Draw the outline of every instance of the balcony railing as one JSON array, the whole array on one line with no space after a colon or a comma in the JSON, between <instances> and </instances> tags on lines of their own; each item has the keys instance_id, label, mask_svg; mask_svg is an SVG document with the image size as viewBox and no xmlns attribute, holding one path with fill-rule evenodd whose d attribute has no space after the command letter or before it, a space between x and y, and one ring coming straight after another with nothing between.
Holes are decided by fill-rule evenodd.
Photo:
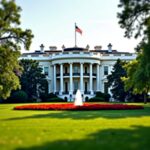
<instances>
[{"instance_id":1,"label":"balcony railing","mask_svg":"<svg viewBox=\"0 0 150 150\"><path fill-rule=\"evenodd\" d=\"M73 73L73 76L79 76L81 74L79 73Z\"/></svg>"},{"instance_id":2,"label":"balcony railing","mask_svg":"<svg viewBox=\"0 0 150 150\"><path fill-rule=\"evenodd\" d=\"M64 91L63 94L69 94L69 91Z\"/></svg>"},{"instance_id":3,"label":"balcony railing","mask_svg":"<svg viewBox=\"0 0 150 150\"><path fill-rule=\"evenodd\" d=\"M91 74L89 73L83 73L84 76L89 76Z\"/></svg>"},{"instance_id":4,"label":"balcony railing","mask_svg":"<svg viewBox=\"0 0 150 150\"><path fill-rule=\"evenodd\" d=\"M57 73L56 76L60 76L60 73Z\"/></svg>"},{"instance_id":5,"label":"balcony railing","mask_svg":"<svg viewBox=\"0 0 150 150\"><path fill-rule=\"evenodd\" d=\"M63 73L63 76L69 76L71 74L67 73Z\"/></svg>"},{"instance_id":6,"label":"balcony railing","mask_svg":"<svg viewBox=\"0 0 150 150\"><path fill-rule=\"evenodd\" d=\"M84 94L90 94L90 91L84 91Z\"/></svg>"},{"instance_id":7,"label":"balcony railing","mask_svg":"<svg viewBox=\"0 0 150 150\"><path fill-rule=\"evenodd\" d=\"M63 73L63 76L70 76L70 73ZM73 76L80 76L80 73L73 73ZM90 76L90 73L83 73L83 76ZM96 73L92 73L93 77L94 76L98 75ZM57 73L56 75L57 77L60 76L60 73Z\"/></svg>"}]
</instances>

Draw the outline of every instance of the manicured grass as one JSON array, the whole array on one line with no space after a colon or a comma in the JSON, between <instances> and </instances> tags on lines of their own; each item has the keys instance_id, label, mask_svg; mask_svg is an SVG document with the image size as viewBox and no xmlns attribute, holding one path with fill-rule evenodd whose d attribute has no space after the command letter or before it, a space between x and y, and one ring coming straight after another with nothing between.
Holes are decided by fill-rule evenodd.
<instances>
[{"instance_id":1,"label":"manicured grass","mask_svg":"<svg viewBox=\"0 0 150 150\"><path fill-rule=\"evenodd\" d=\"M33 150L31 149L39 150L89 150L93 149L100 150L98 149L105 150L149 150L150 146L150 104L144 105L145 109L139 110L116 110L84 111L36 111L25 110L20 111L12 109L19 104L0 104L0 150Z\"/></svg>"}]
</instances>

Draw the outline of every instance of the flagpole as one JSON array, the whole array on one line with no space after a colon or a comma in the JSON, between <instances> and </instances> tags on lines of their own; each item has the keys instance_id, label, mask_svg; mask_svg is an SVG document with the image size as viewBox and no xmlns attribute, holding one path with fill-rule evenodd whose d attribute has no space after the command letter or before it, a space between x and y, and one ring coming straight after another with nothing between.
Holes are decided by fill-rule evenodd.
<instances>
[{"instance_id":1,"label":"flagpole","mask_svg":"<svg viewBox=\"0 0 150 150\"><path fill-rule=\"evenodd\" d=\"M76 45L77 42L76 35L76 22L75 24L75 47L77 47L77 43Z\"/></svg>"}]
</instances>

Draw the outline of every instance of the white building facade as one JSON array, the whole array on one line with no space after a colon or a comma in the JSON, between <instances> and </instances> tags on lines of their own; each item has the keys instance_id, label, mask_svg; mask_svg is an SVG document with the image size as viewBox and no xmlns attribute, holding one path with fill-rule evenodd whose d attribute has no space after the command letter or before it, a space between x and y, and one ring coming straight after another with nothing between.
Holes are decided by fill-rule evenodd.
<instances>
[{"instance_id":1,"label":"white building facade","mask_svg":"<svg viewBox=\"0 0 150 150\"><path fill-rule=\"evenodd\" d=\"M102 50L100 46L96 46L94 50L89 50L88 47L84 49L85 48L72 47L74 48L66 48L62 47L62 50L57 50L57 48L55 47L50 47L50 50L45 50L44 52L44 48L42 44L41 46L41 50L36 51L32 53L26 53L22 54L21 59L31 59L36 60L40 63L39 64L43 69L43 73L47 76L48 86L48 92L50 93L54 93L59 97L67 99L68 101L72 101L74 99L76 91L80 89L83 99L88 98L95 96L96 91L100 91L106 93L110 93L110 89L108 89L107 84L107 75L111 73L113 67L117 59L122 59L120 60L128 61L132 60L136 58L136 54L129 53L125 52L119 52L115 50L112 50L111 45L110 43L108 46L108 50Z\"/></svg>"}]
</instances>

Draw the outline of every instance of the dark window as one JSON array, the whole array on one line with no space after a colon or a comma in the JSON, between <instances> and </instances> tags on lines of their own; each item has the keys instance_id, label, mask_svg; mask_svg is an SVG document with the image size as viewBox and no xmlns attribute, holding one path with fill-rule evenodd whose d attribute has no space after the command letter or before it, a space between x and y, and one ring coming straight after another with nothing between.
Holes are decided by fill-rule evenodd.
<instances>
[{"instance_id":1,"label":"dark window","mask_svg":"<svg viewBox=\"0 0 150 150\"><path fill-rule=\"evenodd\" d=\"M108 94L108 83L106 82L104 82L104 93L107 94Z\"/></svg>"},{"instance_id":2,"label":"dark window","mask_svg":"<svg viewBox=\"0 0 150 150\"><path fill-rule=\"evenodd\" d=\"M78 81L74 81L74 90L77 91L78 89Z\"/></svg>"},{"instance_id":3,"label":"dark window","mask_svg":"<svg viewBox=\"0 0 150 150\"><path fill-rule=\"evenodd\" d=\"M74 66L74 73L79 73L79 67L78 66Z\"/></svg>"},{"instance_id":4,"label":"dark window","mask_svg":"<svg viewBox=\"0 0 150 150\"><path fill-rule=\"evenodd\" d=\"M65 91L67 94L68 90L68 84L69 83L65 82Z\"/></svg>"},{"instance_id":5,"label":"dark window","mask_svg":"<svg viewBox=\"0 0 150 150\"><path fill-rule=\"evenodd\" d=\"M85 67L85 74L87 74L87 67Z\"/></svg>"},{"instance_id":6,"label":"dark window","mask_svg":"<svg viewBox=\"0 0 150 150\"><path fill-rule=\"evenodd\" d=\"M87 82L85 82L85 92L87 92Z\"/></svg>"},{"instance_id":7,"label":"dark window","mask_svg":"<svg viewBox=\"0 0 150 150\"><path fill-rule=\"evenodd\" d=\"M104 66L104 75L108 75L108 66Z\"/></svg>"},{"instance_id":8,"label":"dark window","mask_svg":"<svg viewBox=\"0 0 150 150\"><path fill-rule=\"evenodd\" d=\"M69 73L67 71L67 67L65 67L65 73Z\"/></svg>"},{"instance_id":9,"label":"dark window","mask_svg":"<svg viewBox=\"0 0 150 150\"><path fill-rule=\"evenodd\" d=\"M47 77L48 75L48 67L44 67L44 73Z\"/></svg>"}]
</instances>

